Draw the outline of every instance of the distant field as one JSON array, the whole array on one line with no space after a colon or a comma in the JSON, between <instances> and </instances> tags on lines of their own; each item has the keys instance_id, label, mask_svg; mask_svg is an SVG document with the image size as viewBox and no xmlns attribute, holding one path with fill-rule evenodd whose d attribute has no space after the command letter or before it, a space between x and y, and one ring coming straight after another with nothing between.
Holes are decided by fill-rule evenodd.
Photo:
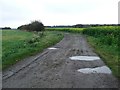
<instances>
[{"instance_id":1,"label":"distant field","mask_svg":"<svg viewBox=\"0 0 120 90\"><path fill-rule=\"evenodd\" d=\"M51 31L61 31L74 33L80 33L85 29L83 28L46 28L46 30Z\"/></svg>"},{"instance_id":2,"label":"distant field","mask_svg":"<svg viewBox=\"0 0 120 90\"><path fill-rule=\"evenodd\" d=\"M50 32L48 31L44 32L44 34L42 37L40 33L27 32L18 30L3 30L2 33L2 64L3 69L8 67L14 64L18 61L26 57L34 54L38 52L40 52L44 49L52 45L53 45L61 40L63 37L62 33L58 33L57 31L55 32L56 31Z\"/></svg>"}]
</instances>

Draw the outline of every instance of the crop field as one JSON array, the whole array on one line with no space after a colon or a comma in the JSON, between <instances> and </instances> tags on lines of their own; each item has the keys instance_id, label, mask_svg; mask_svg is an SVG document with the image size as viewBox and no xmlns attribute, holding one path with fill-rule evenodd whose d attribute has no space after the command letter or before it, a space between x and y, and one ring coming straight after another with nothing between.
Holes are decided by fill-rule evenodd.
<instances>
[{"instance_id":1,"label":"crop field","mask_svg":"<svg viewBox=\"0 0 120 90\"><path fill-rule=\"evenodd\" d=\"M17 30L3 30L2 33L2 65L3 69L4 69L14 64L18 61L22 59L31 55L33 55L37 53L38 52L44 51L42 50L44 49L52 45L53 45L61 40L63 37L62 33L58 33L57 31L48 32L50 31L45 31L44 34L39 33L41 32L36 33L23 31Z\"/></svg>"},{"instance_id":2,"label":"crop field","mask_svg":"<svg viewBox=\"0 0 120 90\"><path fill-rule=\"evenodd\" d=\"M119 42L120 36L120 27L116 26L103 26L101 27L96 27L88 28L83 30L83 34L86 34L89 42L95 49L95 50L103 59L107 66L108 65L110 67L113 72L114 75L118 77L120 77L120 71L119 73L120 63L119 65L120 59L119 57L120 53L120 40Z\"/></svg>"},{"instance_id":3,"label":"crop field","mask_svg":"<svg viewBox=\"0 0 120 90\"><path fill-rule=\"evenodd\" d=\"M73 33L80 33L85 29L83 28L46 28L46 30L51 31L61 31Z\"/></svg>"}]
</instances>

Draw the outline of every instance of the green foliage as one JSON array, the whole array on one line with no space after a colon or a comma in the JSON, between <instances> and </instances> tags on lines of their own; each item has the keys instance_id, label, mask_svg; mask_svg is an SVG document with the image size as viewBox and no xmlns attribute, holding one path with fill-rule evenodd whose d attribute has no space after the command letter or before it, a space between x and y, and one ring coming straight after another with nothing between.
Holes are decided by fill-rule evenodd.
<instances>
[{"instance_id":1,"label":"green foliage","mask_svg":"<svg viewBox=\"0 0 120 90\"><path fill-rule=\"evenodd\" d=\"M36 21L34 21L29 24L20 26L20 27L17 28L21 30L34 31L44 31L45 29L44 28L44 24L43 26L42 22Z\"/></svg>"},{"instance_id":2,"label":"green foliage","mask_svg":"<svg viewBox=\"0 0 120 90\"><path fill-rule=\"evenodd\" d=\"M56 32L55 31L53 32L45 31L44 34L40 32L27 32L18 30L14 31L16 30L6 30L1 32L3 33L2 37L3 38L2 40L2 64L3 69L4 69L14 64L18 61L28 56L36 54L37 52L41 52L44 49L52 45L53 45L61 40L63 37L62 33Z\"/></svg>"},{"instance_id":3,"label":"green foliage","mask_svg":"<svg viewBox=\"0 0 120 90\"><path fill-rule=\"evenodd\" d=\"M120 68L120 63L119 65L120 61L120 40L119 42L120 38L120 27L118 26L103 26L99 27L95 27L87 28L83 30L83 34L86 34L88 38L89 43L93 46L98 54L102 57L104 61L112 70L114 75L120 78L120 73L118 71Z\"/></svg>"},{"instance_id":4,"label":"green foliage","mask_svg":"<svg viewBox=\"0 0 120 90\"><path fill-rule=\"evenodd\" d=\"M29 29L32 31L43 31L44 30L44 26L41 22L35 21L31 22L29 25Z\"/></svg>"},{"instance_id":5,"label":"green foliage","mask_svg":"<svg viewBox=\"0 0 120 90\"><path fill-rule=\"evenodd\" d=\"M97 39L99 36L100 40L99 43L100 41L100 43L109 45L118 44L118 38L120 35L120 27L116 26L103 26L101 27L95 27L87 28L83 30L83 34L85 34L96 37Z\"/></svg>"}]
</instances>

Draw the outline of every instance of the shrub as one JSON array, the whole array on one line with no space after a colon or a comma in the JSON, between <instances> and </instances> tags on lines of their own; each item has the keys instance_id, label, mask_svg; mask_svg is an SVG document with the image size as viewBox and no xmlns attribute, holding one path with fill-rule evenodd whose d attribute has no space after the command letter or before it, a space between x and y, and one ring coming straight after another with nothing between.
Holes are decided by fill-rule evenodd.
<instances>
[{"instance_id":1,"label":"shrub","mask_svg":"<svg viewBox=\"0 0 120 90\"><path fill-rule=\"evenodd\" d=\"M36 21L34 21L29 24L20 26L20 27L17 28L21 30L34 31L38 31L36 32L40 31L44 31L45 29L44 28L44 24L43 26L42 22Z\"/></svg>"}]
</instances>

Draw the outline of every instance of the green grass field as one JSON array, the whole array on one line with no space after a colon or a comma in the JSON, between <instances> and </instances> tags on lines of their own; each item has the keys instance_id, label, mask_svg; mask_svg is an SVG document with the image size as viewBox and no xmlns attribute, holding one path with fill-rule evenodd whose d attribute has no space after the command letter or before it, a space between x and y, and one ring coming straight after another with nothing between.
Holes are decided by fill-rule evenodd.
<instances>
[{"instance_id":1,"label":"green grass field","mask_svg":"<svg viewBox=\"0 0 120 90\"><path fill-rule=\"evenodd\" d=\"M17 30L5 30L3 31L2 32L2 68L4 69L14 64L18 61L22 59L31 55L33 55L39 52L44 51L42 50L50 46L55 44L60 41L63 37L63 34L56 31L45 31L43 35L42 35L39 33L28 32Z\"/></svg>"}]
</instances>

